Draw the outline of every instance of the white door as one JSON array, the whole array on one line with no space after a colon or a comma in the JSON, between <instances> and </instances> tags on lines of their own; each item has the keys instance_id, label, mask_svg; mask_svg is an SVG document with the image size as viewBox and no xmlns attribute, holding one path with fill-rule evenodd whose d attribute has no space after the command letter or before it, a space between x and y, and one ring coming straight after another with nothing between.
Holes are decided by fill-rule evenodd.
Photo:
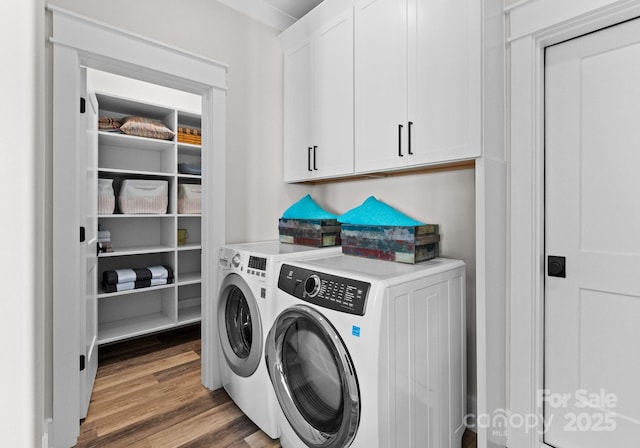
<instances>
[{"instance_id":1,"label":"white door","mask_svg":"<svg viewBox=\"0 0 640 448\"><path fill-rule=\"evenodd\" d=\"M546 182L545 205L545 250L547 256L567 257L564 273L559 261L547 260L545 295L545 345L544 392L545 442L557 448L610 448L636 446L640 427L640 193L640 20L635 20L548 48L546 52L545 170Z\"/></svg>"},{"instance_id":2,"label":"white door","mask_svg":"<svg viewBox=\"0 0 640 448\"><path fill-rule=\"evenodd\" d=\"M61 99L54 108L54 138L65 142L56 147L53 160L54 183L53 196L53 315L53 412L54 419L53 446L73 446L78 435L80 419L86 417L97 368L97 172L97 135L98 105L95 96L88 96L86 89L86 68L78 67L54 78L54 88ZM55 57L56 71L70 61L77 62L69 50L57 48Z\"/></svg>"},{"instance_id":3,"label":"white door","mask_svg":"<svg viewBox=\"0 0 640 448\"><path fill-rule=\"evenodd\" d=\"M95 94L87 94L84 116L85 120L86 144L81 149L81 156L85 158L84 172L80 174L86 176L85 183L81 193L80 212L85 224L85 240L80 246L81 255L80 259L85 260L83 283L86 287L84 296L79 299L80 316L84 316L80 321L81 334L79 339L80 343L80 417L84 418L87 414L98 363L97 336L97 230L98 226L97 211L97 188L98 178L97 174L98 160L98 103Z\"/></svg>"}]
</instances>

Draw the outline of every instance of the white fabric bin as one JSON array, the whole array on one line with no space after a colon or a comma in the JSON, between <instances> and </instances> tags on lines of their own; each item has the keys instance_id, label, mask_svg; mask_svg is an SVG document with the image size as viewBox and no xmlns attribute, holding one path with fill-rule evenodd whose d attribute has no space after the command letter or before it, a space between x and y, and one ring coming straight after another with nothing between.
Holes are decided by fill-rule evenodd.
<instances>
[{"instance_id":1,"label":"white fabric bin","mask_svg":"<svg viewBox=\"0 0 640 448\"><path fill-rule=\"evenodd\" d=\"M115 207L115 196L113 186L113 179L106 179L98 178L98 214L104 215L109 214L113 214Z\"/></svg>"},{"instance_id":2,"label":"white fabric bin","mask_svg":"<svg viewBox=\"0 0 640 448\"><path fill-rule=\"evenodd\" d=\"M120 211L124 214L166 214L168 205L168 181L164 180L126 179L122 181L119 196L119 203Z\"/></svg>"},{"instance_id":3,"label":"white fabric bin","mask_svg":"<svg viewBox=\"0 0 640 448\"><path fill-rule=\"evenodd\" d=\"M202 189L200 184L179 184L178 189L178 214L196 214L201 213L201 193Z\"/></svg>"}]
</instances>

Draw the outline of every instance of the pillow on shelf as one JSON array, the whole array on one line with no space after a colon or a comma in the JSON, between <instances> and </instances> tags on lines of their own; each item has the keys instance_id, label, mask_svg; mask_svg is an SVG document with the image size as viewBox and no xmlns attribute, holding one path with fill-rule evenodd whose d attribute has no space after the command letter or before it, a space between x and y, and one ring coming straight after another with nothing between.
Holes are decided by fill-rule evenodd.
<instances>
[{"instance_id":1,"label":"pillow on shelf","mask_svg":"<svg viewBox=\"0 0 640 448\"><path fill-rule=\"evenodd\" d=\"M120 129L124 134L143 137L167 140L174 138L175 133L164 125L162 122L144 117L132 116L127 116L122 119Z\"/></svg>"}]
</instances>

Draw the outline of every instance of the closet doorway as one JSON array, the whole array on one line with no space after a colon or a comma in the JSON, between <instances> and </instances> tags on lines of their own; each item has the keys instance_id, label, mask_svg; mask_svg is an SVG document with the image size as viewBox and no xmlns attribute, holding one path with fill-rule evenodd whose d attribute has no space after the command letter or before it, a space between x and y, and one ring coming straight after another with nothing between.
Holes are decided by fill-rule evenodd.
<instances>
[{"instance_id":1,"label":"closet doorway","mask_svg":"<svg viewBox=\"0 0 640 448\"><path fill-rule=\"evenodd\" d=\"M617 364L606 364L606 358L614 358L629 347L625 340L610 344L615 331L627 332L630 328L626 321L633 316L620 311L624 296L637 295L632 289L610 293L606 291L613 283L605 284L613 263L586 281L602 284L579 286L583 289L581 301L587 306L571 318L572 322L560 322L566 329L559 332L557 323L544 321L555 305L570 307L577 302L575 291L558 297L546 297L548 288L564 288L579 277L581 282L590 268L582 266L582 259L546 240L554 230L547 226L546 201L545 193L552 189L556 195L563 192L562 185L548 186L549 176L557 178L557 174L547 173L546 157L551 148L547 146L547 113L552 106L545 101L546 75L545 66L545 48L560 49L560 43L591 34L600 42L600 30L617 28L618 24L640 17L640 1L634 0L628 2L604 1L597 5L573 0L563 2L564 10L557 9L557 2L520 2L508 9L510 63L508 67L510 93L509 130L510 178L509 199L511 205L509 231L510 260L509 271L509 380L510 412L536 421L529 425L510 424L507 436L508 446L550 447L547 443L565 444L547 431L549 413L544 413L545 401L560 412L553 424L569 424L565 435L575 434L586 428L595 429L584 433L595 435L589 442L598 444L602 434L614 434L607 420L613 401L606 401L608 393L617 394L622 383L614 383L626 373L619 368L625 359L632 359L630 352L617 359ZM583 179L590 189L579 206L591 221L581 223L581 228L571 227L572 241L580 240L580 251L602 248L604 237L612 242L625 236L623 232L613 233L608 225L600 236L593 234L593 218L609 217L608 213L594 214L593 207L598 200L603 209L611 208L625 193L607 203L602 198L619 182L634 179L627 175L630 154L624 150L620 151L619 137L626 137L633 128L617 134L609 128L602 135L614 135L615 145L604 144L601 154L589 149L583 161L573 160L572 173L561 174L567 181L567 188L574 190L582 185L574 173L582 169L581 177L588 173L584 168L595 169L594 156L610 156L596 177L595 183L617 162L620 170L603 190L593 192L594 179ZM601 88L587 90L590 102L601 94L601 107L621 99L630 101L636 93L630 83L611 86L611 97L607 84L617 76L633 76L599 63L610 57L619 64L626 61L605 49L601 58L597 54L584 60L589 67L589 84L597 70L602 79L608 79ZM579 357L582 367L587 366L578 388L571 384L565 394L564 386L554 381L558 371L553 359L546 359L549 338L555 339L556 347L564 349L570 364ZM616 111L596 109L570 113L571 120L556 119L560 129L564 128L575 136L576 120L593 120L600 111L602 120L597 125L608 127L620 112L632 110L626 107ZM585 394L598 382L607 390L589 405L604 405L601 410L583 406L577 414L567 406L585 398L595 398ZM614 408L626 417L638 418L632 395L624 393L632 401ZM555 260L547 260L547 254L566 258L565 277L548 277L548 273L561 275ZM566 144L556 145L555 155L572 160ZM572 353L569 347L576 338L582 339L580 353ZM589 333L576 334L575 322L582 318L587 325L581 328ZM579 90L582 86L568 80L564 92ZM614 289L628 285L636 276L627 276ZM599 373L590 367L599 356L602 367ZM629 205L616 212L616 216L634 211ZM597 315L593 309L604 305L607 314ZM622 256L619 248L605 243L606 251L612 250ZM609 307L598 299L605 296L611 299ZM623 318L611 326L611 315ZM574 373L564 370L562 376L576 378ZM628 116L614 126L629 124ZM604 255L597 258L602 262L609 261L609 255ZM619 95L620 89L629 88L628 94ZM625 226L628 222L618 221L615 226ZM591 332L597 320L598 333ZM568 344L564 345L557 335L563 336ZM625 271L635 266L629 263L624 266ZM595 420L604 417L601 427ZM579 443L570 443L566 446L583 446ZM631 427L628 420L620 426ZM597 141L583 142L593 146ZM625 53L623 43L620 54ZM618 414L618 422L624 418Z\"/></svg>"},{"instance_id":2,"label":"closet doorway","mask_svg":"<svg viewBox=\"0 0 640 448\"><path fill-rule=\"evenodd\" d=\"M202 383L212 390L221 385L215 365L217 359L214 297L217 289L216 276L205 273L215 272L217 252L224 242L224 167L226 66L218 63L94 21L56 7L49 7L52 17L53 35L50 39L53 49L53 256L52 352L53 368L51 383L53 411L49 444L58 448L75 446L79 431L80 420L86 411L97 360L95 348L99 340L99 297L97 293L97 216L88 211L96 201L96 191L87 187L100 176L95 147L99 143L87 122L96 120L100 105L87 91L87 69L100 71L181 91L200 97L202 139L201 148L202 184L203 196L199 221L201 254L200 305L202 324ZM156 176L168 178L173 187L169 201L173 217L157 218L160 238L167 247L178 243L172 230L180 218L176 212L177 186L181 178L174 170L181 153L167 150L160 163L165 165ZM179 323L181 315L176 300L180 299L179 286L168 287L158 299L147 299L159 303L169 322ZM113 167L112 172L129 168Z\"/></svg>"}]
</instances>

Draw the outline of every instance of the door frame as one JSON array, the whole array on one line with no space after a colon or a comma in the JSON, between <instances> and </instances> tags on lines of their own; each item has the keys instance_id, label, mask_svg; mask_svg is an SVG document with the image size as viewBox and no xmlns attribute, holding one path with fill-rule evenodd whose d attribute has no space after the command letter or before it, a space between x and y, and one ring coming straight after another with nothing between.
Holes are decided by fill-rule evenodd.
<instances>
[{"instance_id":1,"label":"door frame","mask_svg":"<svg viewBox=\"0 0 640 448\"><path fill-rule=\"evenodd\" d=\"M640 0L569 0L560 5L555 0L523 0L506 9L508 68L509 80L507 94L507 106L508 152L510 157L509 188L510 227L508 288L509 294L508 315L508 377L509 415L518 418L509 419L507 446L536 448L549 446L543 443L543 414L540 393L544 387L543 379L544 305L544 100L544 51L545 47L640 16ZM524 421L532 424L518 424Z\"/></svg>"},{"instance_id":2,"label":"door frame","mask_svg":"<svg viewBox=\"0 0 640 448\"><path fill-rule=\"evenodd\" d=\"M220 63L96 21L49 4L47 8L52 17L53 77L53 222L53 253L52 352L53 364L52 381L53 411L49 439L50 445L61 448L75 445L79 432L79 329L78 300L85 290L73 279L82 262L78 256L80 219L75 198L78 193L77 177L54 174L73 171L76 166L75 156L80 140L79 100L77 96L81 86L81 67L88 67L185 91L202 96L202 164L208 175L201 180L207 194L203 195L202 273L213 272L217 265L217 253L225 239L225 214L212 212L225 209L225 106L227 66ZM217 366L217 341L215 295L218 280L216 276L202 275L202 383L211 390L221 386Z\"/></svg>"}]
</instances>

